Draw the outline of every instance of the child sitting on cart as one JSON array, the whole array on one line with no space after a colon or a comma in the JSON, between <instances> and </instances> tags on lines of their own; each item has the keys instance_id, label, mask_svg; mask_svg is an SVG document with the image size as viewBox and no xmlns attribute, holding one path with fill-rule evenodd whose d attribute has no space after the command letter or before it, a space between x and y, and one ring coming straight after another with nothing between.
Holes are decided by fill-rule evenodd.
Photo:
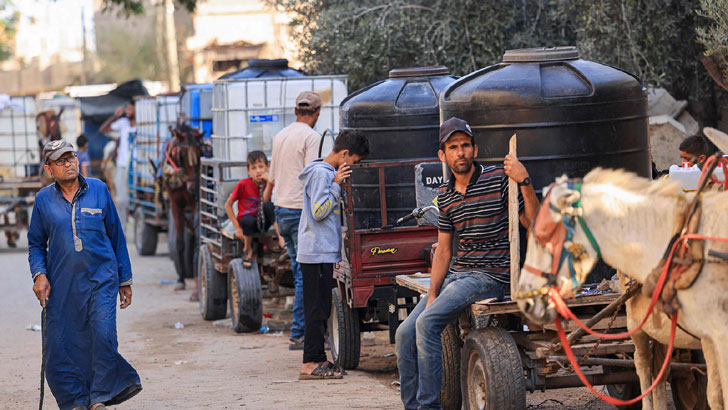
<instances>
[{"instance_id":1,"label":"child sitting on cart","mask_svg":"<svg viewBox=\"0 0 728 410\"><path fill-rule=\"evenodd\" d=\"M248 268L252 267L253 250L252 245L252 235L256 233L265 233L275 223L273 203L269 202L261 203L262 193L268 181L269 160L263 151L251 151L247 158L247 172L250 177L240 180L225 203L225 208L230 221L235 232L235 237L243 241L244 245L243 267ZM237 216L232 204L237 201L238 207Z\"/></svg>"}]
</instances>

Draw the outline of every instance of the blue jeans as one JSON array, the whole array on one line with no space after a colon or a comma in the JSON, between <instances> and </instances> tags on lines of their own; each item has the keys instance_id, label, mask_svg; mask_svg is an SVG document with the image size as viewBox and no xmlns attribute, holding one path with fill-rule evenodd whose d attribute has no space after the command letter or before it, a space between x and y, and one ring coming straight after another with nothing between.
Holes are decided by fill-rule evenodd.
<instances>
[{"instance_id":1,"label":"blue jeans","mask_svg":"<svg viewBox=\"0 0 728 410\"><path fill-rule=\"evenodd\" d=\"M442 377L442 351L441 334L446 326L456 320L463 310L478 300L495 297L500 298L504 297L504 285L483 274L475 273L450 273L446 278L437 297L426 310L427 298L426 294L398 328L396 334L396 350L401 388L401 396L405 409L440 409L439 397Z\"/></svg>"},{"instance_id":2,"label":"blue jeans","mask_svg":"<svg viewBox=\"0 0 728 410\"><path fill-rule=\"evenodd\" d=\"M298 209L275 207L275 217L278 224L278 229L280 234L284 239L287 251L290 258L295 287L295 292L293 312L293 321L290 336L291 339L298 339L304 335L304 321L303 280L300 265L296 260L298 244L298 231L300 219L302 211Z\"/></svg>"}]
</instances>

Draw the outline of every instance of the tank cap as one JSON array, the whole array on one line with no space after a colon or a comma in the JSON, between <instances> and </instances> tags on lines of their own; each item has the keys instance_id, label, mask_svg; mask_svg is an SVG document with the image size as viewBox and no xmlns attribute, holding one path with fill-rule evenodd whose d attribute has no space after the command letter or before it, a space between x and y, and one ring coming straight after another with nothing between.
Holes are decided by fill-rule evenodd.
<instances>
[{"instance_id":1,"label":"tank cap","mask_svg":"<svg viewBox=\"0 0 728 410\"><path fill-rule=\"evenodd\" d=\"M389 78L419 77L428 76L433 76L448 75L449 71L447 67L443 66L431 66L429 67L418 67L404 68L394 69L389 71Z\"/></svg>"},{"instance_id":2,"label":"tank cap","mask_svg":"<svg viewBox=\"0 0 728 410\"><path fill-rule=\"evenodd\" d=\"M503 62L509 63L528 62L544 62L568 60L579 59L579 54L577 48L573 46L566 46L564 47L554 47L548 48L544 47L540 48L534 48L507 50L503 56Z\"/></svg>"},{"instance_id":3,"label":"tank cap","mask_svg":"<svg viewBox=\"0 0 728 410\"><path fill-rule=\"evenodd\" d=\"M248 61L248 67L255 68L288 68L288 59L252 59Z\"/></svg>"}]
</instances>

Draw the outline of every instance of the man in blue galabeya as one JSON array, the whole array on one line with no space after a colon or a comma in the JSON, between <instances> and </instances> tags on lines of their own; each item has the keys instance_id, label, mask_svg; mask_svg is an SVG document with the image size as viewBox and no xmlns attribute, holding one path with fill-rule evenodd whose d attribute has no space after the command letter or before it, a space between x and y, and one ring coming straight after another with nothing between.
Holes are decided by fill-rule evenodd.
<instances>
[{"instance_id":1,"label":"man in blue galabeya","mask_svg":"<svg viewBox=\"0 0 728 410\"><path fill-rule=\"evenodd\" d=\"M47 143L43 149L44 169L56 182L38 191L35 200L28 235L30 268L34 283L33 290L47 314L43 329L46 339L46 379L60 409L87 410L105 410L107 405L118 404L134 396L142 389L140 379L136 371L118 352L116 324L116 295L119 295L121 310L131 305L132 272L124 235L119 217L107 187L99 180L79 175L78 157L72 145L62 140Z\"/></svg>"}]
</instances>

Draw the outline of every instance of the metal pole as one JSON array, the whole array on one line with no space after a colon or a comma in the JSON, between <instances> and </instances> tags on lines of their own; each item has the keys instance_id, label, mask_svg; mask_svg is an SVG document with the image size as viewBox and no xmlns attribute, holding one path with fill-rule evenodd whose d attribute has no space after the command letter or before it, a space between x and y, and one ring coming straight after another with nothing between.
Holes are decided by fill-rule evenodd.
<instances>
[{"instance_id":1,"label":"metal pole","mask_svg":"<svg viewBox=\"0 0 728 410\"><path fill-rule=\"evenodd\" d=\"M168 60L168 76L170 84L169 85L171 91L176 92L180 91L180 81L179 66L177 50L176 32L174 18L174 12L175 8L173 0L165 0L164 4L165 8L166 49Z\"/></svg>"}]
</instances>

